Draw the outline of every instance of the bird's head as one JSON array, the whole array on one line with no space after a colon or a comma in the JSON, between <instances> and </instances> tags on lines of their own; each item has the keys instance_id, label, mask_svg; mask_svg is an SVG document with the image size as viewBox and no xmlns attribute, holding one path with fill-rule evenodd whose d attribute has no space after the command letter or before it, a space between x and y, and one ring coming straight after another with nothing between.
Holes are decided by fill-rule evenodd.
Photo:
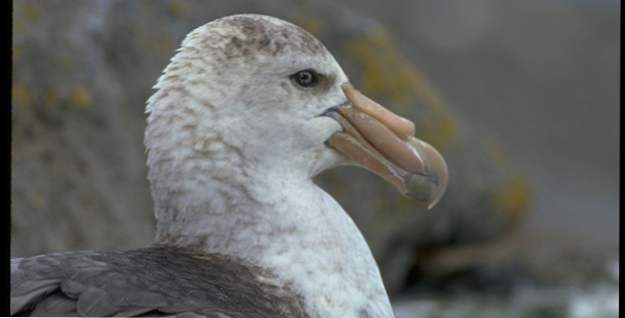
<instances>
[{"instance_id":1,"label":"bird's head","mask_svg":"<svg viewBox=\"0 0 625 318\"><path fill-rule=\"evenodd\" d=\"M359 92L351 84L341 68L321 42L304 30L292 24L272 17L257 15L236 15L216 20L200 27L189 34L155 86L158 90L149 100L147 109L149 113L146 139L149 165L169 166L166 173L176 173L175 158L209 158L210 164L196 160L198 167L203 164L246 165L249 171L273 170L284 171L304 177L311 177L328 168L347 163L356 164L370 170L395 186L401 192L431 207L441 198L447 183L447 169L444 159L433 147L414 137L414 125L410 121L391 112Z\"/></svg>"}]
</instances>

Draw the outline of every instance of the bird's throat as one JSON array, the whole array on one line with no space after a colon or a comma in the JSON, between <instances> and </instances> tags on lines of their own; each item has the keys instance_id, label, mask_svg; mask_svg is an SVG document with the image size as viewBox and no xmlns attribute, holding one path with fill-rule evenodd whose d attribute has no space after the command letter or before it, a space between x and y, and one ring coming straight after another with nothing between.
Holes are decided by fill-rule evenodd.
<instances>
[{"instance_id":1,"label":"bird's throat","mask_svg":"<svg viewBox=\"0 0 625 318\"><path fill-rule=\"evenodd\" d=\"M371 317L392 317L391 307L377 266L366 242L355 224L334 199L308 179L263 175L255 171L254 177L238 184L227 184L222 177L219 181L210 176L200 182L196 175L197 187L187 187L187 193L173 191L176 197L166 201L177 206L157 206L162 209L158 222L156 239L158 243L182 246L195 249L205 253L219 253L238 258L271 271L278 279L278 284L288 284L291 289L307 297L305 303L310 306L309 310L323 317L358 317L360 311L367 311Z\"/></svg>"}]
</instances>

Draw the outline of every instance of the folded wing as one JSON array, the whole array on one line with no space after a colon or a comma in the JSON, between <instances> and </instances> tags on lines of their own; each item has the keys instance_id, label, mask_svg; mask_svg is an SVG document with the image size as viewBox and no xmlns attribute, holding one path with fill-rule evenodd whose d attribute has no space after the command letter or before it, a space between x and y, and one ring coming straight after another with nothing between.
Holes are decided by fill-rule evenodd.
<instances>
[{"instance_id":1,"label":"folded wing","mask_svg":"<svg viewBox=\"0 0 625 318\"><path fill-rule=\"evenodd\" d=\"M192 317L197 315L211 317L305 317L301 299L287 288L271 284L272 275L252 266L222 255L201 255L171 247L150 247L123 252L97 252L87 251L52 254L11 260L11 314L21 316L163 316L182 314Z\"/></svg>"}]
</instances>

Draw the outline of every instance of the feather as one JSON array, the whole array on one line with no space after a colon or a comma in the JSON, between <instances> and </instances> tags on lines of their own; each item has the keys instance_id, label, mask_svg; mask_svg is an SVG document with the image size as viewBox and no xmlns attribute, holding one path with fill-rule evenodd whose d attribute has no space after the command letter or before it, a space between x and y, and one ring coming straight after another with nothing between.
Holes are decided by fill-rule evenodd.
<instances>
[{"instance_id":1,"label":"feather","mask_svg":"<svg viewBox=\"0 0 625 318\"><path fill-rule=\"evenodd\" d=\"M260 269L232 258L216 254L198 255L184 249L161 246L156 246L122 252L94 252L86 251L38 256L21 259L12 268L11 315L74 316L142 316L165 316L183 314L190 317L200 314L207 317L306 317L301 299L290 291L269 284L258 278L269 275Z\"/></svg>"}]
</instances>

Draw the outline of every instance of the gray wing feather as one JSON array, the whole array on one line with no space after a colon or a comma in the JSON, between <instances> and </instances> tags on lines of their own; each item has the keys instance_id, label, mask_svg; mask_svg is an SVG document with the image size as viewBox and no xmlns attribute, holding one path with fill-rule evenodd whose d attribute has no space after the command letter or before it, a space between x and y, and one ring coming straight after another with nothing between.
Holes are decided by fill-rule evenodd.
<instances>
[{"instance_id":1,"label":"gray wing feather","mask_svg":"<svg viewBox=\"0 0 625 318\"><path fill-rule=\"evenodd\" d=\"M42 299L53 291L58 288L59 280L49 279L45 280L33 281L27 281L22 285L18 285L20 288L16 291L12 290L10 305L11 307L11 314L14 315L18 311L34 302L36 302ZM13 282L11 286L14 286Z\"/></svg>"},{"instance_id":2,"label":"gray wing feather","mask_svg":"<svg viewBox=\"0 0 625 318\"><path fill-rule=\"evenodd\" d=\"M89 287L82 292L79 297L76 305L77 311L81 316L102 317L115 315L119 311L117 305L110 298L109 294L105 290L95 287Z\"/></svg>"},{"instance_id":3,"label":"gray wing feather","mask_svg":"<svg viewBox=\"0 0 625 318\"><path fill-rule=\"evenodd\" d=\"M197 255L187 251L169 247L149 247L149 248L120 252L95 252L87 251L52 254L11 260L11 315L62 316L164 316L173 315L240 318L247 317L306 317L301 299L286 288L261 283L258 279L259 275L268 275L259 269L220 255Z\"/></svg>"},{"instance_id":4,"label":"gray wing feather","mask_svg":"<svg viewBox=\"0 0 625 318\"><path fill-rule=\"evenodd\" d=\"M31 314L33 316L57 316L61 315L66 316L77 316L78 314L76 311L76 302L62 295L56 294L52 294L47 297L42 299L37 305L35 309Z\"/></svg>"}]
</instances>

